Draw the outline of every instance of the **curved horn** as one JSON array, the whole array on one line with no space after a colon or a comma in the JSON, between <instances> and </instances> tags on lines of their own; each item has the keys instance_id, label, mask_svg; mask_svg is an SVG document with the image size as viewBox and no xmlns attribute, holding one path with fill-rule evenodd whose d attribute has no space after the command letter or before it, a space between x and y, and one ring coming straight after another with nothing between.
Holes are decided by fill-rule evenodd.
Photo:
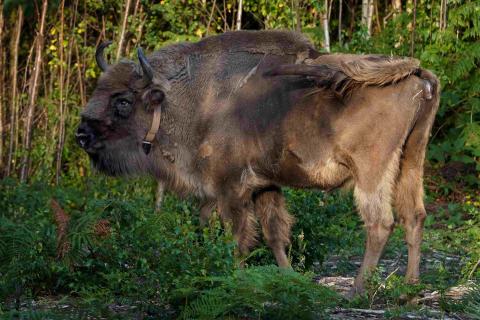
<instances>
[{"instance_id":1,"label":"curved horn","mask_svg":"<svg viewBox=\"0 0 480 320\"><path fill-rule=\"evenodd\" d=\"M140 46L137 50L138 58L143 71L144 76L150 81L154 80L153 79L153 70L150 64L145 56L142 48Z\"/></svg>"},{"instance_id":2,"label":"curved horn","mask_svg":"<svg viewBox=\"0 0 480 320\"><path fill-rule=\"evenodd\" d=\"M108 64L103 55L103 50L111 44L112 44L112 41L107 41L102 43L97 47L96 51L95 56L97 64L102 71L105 72L108 68L109 65Z\"/></svg>"}]
</instances>

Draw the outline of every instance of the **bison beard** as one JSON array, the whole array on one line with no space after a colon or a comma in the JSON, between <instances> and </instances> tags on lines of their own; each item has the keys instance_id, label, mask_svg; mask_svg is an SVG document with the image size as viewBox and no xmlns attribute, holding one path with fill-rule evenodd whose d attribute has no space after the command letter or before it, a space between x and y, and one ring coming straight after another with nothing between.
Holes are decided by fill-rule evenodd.
<instances>
[{"instance_id":1,"label":"bison beard","mask_svg":"<svg viewBox=\"0 0 480 320\"><path fill-rule=\"evenodd\" d=\"M123 150L125 151L115 152L104 151L97 153L93 153L89 155L95 169L110 176L117 176L136 175L144 173L148 171L147 165L148 165L144 155L140 152Z\"/></svg>"},{"instance_id":2,"label":"bison beard","mask_svg":"<svg viewBox=\"0 0 480 320\"><path fill-rule=\"evenodd\" d=\"M216 203L223 221L231 223L241 253L246 254L257 241L256 227L258 218L266 241L273 251L279 266L289 266L285 252L293 220L286 210L280 186L284 186L330 190L342 186L353 187L356 204L367 231L366 253L353 292L363 292L364 277L375 268L394 224L392 204L397 211L400 222L404 225L409 253L406 281L419 281L420 246L425 215L422 186L423 164L427 142L438 105L439 88L437 78L428 71L420 69L416 60L377 56L335 55L319 55L301 35L287 32L258 32L234 32L208 38L194 44L183 43L163 48L147 58L140 54L140 67L126 60L110 67L98 53L97 60L105 71L83 114L82 127L93 121L129 134L118 141L104 140L105 149L89 154L95 167L110 175L149 174L166 183L167 188L179 194L193 194L209 205ZM144 154L139 147L150 126L153 107L162 104L162 121L150 154ZM121 107L129 115L129 119L117 119L115 109ZM162 97L161 101L150 100L151 96ZM77 139L84 139L84 133L78 132ZM152 96L153 91L163 93Z\"/></svg>"}]
</instances>

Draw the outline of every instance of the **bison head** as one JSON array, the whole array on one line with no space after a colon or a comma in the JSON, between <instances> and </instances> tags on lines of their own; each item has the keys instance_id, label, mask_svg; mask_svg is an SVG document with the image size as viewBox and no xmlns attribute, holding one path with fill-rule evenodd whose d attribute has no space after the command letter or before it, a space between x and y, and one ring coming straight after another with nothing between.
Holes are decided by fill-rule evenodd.
<instances>
[{"instance_id":1,"label":"bison head","mask_svg":"<svg viewBox=\"0 0 480 320\"><path fill-rule=\"evenodd\" d=\"M96 52L96 61L103 73L99 79L97 86L81 115L81 122L76 133L76 139L78 143L89 155L94 166L99 170L110 175L117 175L143 173L148 172L151 165L148 142L154 139L156 130L151 130L154 116L156 112L160 112L161 105L168 90L168 81L160 76L155 76L153 69L141 49L138 49L139 65L129 60L123 60L113 65L108 65L103 55L103 51L111 42L100 44ZM149 130L154 132L149 134L150 139L146 137Z\"/></svg>"}]
</instances>

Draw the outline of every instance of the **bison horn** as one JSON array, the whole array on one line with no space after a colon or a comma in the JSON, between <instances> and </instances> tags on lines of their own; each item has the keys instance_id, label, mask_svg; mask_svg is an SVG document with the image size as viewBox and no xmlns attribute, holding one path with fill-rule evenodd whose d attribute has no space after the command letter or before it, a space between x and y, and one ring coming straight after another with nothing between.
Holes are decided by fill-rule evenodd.
<instances>
[{"instance_id":1,"label":"bison horn","mask_svg":"<svg viewBox=\"0 0 480 320\"><path fill-rule=\"evenodd\" d=\"M150 64L145 56L142 48L141 47L137 49L138 57L141 67L143 71L144 76L151 82L153 79L153 70Z\"/></svg>"},{"instance_id":2,"label":"bison horn","mask_svg":"<svg viewBox=\"0 0 480 320\"><path fill-rule=\"evenodd\" d=\"M104 49L110 45L111 43L112 45L112 41L107 41L102 43L97 47L96 51L95 56L97 64L102 71L104 72L108 69L108 65L109 66L104 57L103 54Z\"/></svg>"}]
</instances>

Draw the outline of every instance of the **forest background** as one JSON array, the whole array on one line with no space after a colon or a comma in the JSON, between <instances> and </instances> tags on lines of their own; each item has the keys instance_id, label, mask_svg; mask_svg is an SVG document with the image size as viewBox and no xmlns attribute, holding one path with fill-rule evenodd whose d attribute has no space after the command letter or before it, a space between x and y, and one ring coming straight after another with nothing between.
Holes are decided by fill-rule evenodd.
<instances>
[{"instance_id":1,"label":"forest background","mask_svg":"<svg viewBox=\"0 0 480 320\"><path fill-rule=\"evenodd\" d=\"M318 297L331 294L318 285L312 289L305 272L342 275L356 269L352 260L361 253L364 236L349 195L285 190L291 211L297 219L290 255L296 273L287 274L298 285L283 290L303 297L300 304L290 295L283 297L275 274L283 272L271 267L254 267L274 262L263 245L247 259L247 271L237 271L232 236L213 221L209 228L199 228L195 201L167 196L160 215L153 211L154 182L141 179L125 181L103 177L92 172L87 157L74 143L74 131L79 121L79 116L101 73L94 60L95 47L104 40L114 40L107 52L112 62L124 57L135 59L135 49L141 46L148 52L174 42L195 41L207 36L238 29L292 29L305 33L320 51L332 52L375 53L416 57L440 78L442 87L441 104L432 133L428 154L426 182L428 213L425 251L444 254L445 258L426 269L434 273L422 287L399 286L401 276L384 270L396 291L389 290L381 271L364 300L355 303L371 306L378 302L393 308L403 308L402 295L414 295L426 287L441 290L480 277L480 67L480 3L467 0L182 0L145 1L141 0L58 0L54 1L0 0L0 299L0 316L26 312L32 316L41 311L54 318L58 311L33 307L39 297L54 296L53 300L72 299L72 312L115 315L121 312L111 306L128 305L130 311L149 316L230 315L265 315L277 308L317 315L332 306L318 304ZM401 230L394 235L386 255L405 257ZM249 299L246 288L258 287L260 282L266 296ZM466 308L444 304L443 312L476 310L469 301ZM237 304L225 306L223 294L238 293ZM447 266L450 255L458 257L454 266ZM326 269L334 257L336 272Z\"/></svg>"}]
</instances>

